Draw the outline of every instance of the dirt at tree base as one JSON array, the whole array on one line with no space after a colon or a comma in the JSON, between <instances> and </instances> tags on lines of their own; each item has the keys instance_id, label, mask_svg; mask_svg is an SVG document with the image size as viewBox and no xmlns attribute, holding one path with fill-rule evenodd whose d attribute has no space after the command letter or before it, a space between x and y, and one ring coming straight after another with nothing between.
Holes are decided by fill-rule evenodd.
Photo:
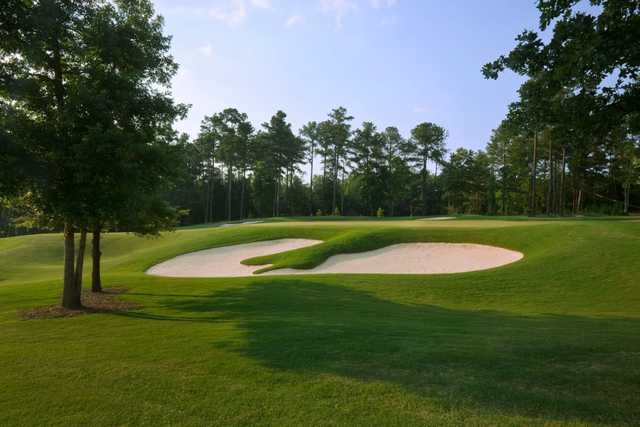
<instances>
[{"instance_id":1,"label":"dirt at tree base","mask_svg":"<svg viewBox=\"0 0 640 427\"><path fill-rule=\"evenodd\" d=\"M83 307L77 310L67 309L58 304L54 305L44 306L21 311L17 314L24 320L70 317L87 314L102 313L116 313L139 309L143 305L136 303L122 300L117 296L124 293L129 289L116 287L118 288L106 288L101 292L82 291L82 301Z\"/></svg>"}]
</instances>

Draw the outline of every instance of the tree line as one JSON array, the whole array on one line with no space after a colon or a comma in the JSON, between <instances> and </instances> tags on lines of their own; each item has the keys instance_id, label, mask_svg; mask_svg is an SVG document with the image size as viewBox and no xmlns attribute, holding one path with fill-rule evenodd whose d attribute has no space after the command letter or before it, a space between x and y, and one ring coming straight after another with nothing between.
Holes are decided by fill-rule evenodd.
<instances>
[{"instance_id":1,"label":"tree line","mask_svg":"<svg viewBox=\"0 0 640 427\"><path fill-rule=\"evenodd\" d=\"M325 121L308 123L302 127L296 137L288 130L280 147L266 128L257 132L254 139L247 133L247 144L256 146L242 164L242 190L237 201L216 196L215 187L223 185L224 178L212 161L206 175L197 168L203 162L196 151L191 161L190 178L181 188L181 195L171 194L173 202L189 206L190 214L182 221L192 223L257 216L337 214L358 215L424 215L446 213L555 215L604 214L624 214L640 210L640 36L640 5L634 0L615 1L593 0L591 11L584 11L575 0L562 1L540 0L538 4L541 32L551 29L550 39L546 43L536 31L526 30L516 37L517 44L511 52L484 66L481 71L487 79L495 79L507 69L528 78L518 90L519 99L509 105L508 114L495 130L483 150L475 151L461 148L449 153L444 149L447 131L433 123L419 124L406 139L393 126L379 131L372 122L364 122L360 128L351 130L351 118L343 107L333 110ZM203 138L204 130L193 143L197 146L207 140L209 153L216 151L216 139ZM310 178L307 185L296 175L306 160ZM231 189L234 180L233 163L225 162L227 169L226 185ZM199 205L203 194L207 202L207 214L203 215ZM321 163L322 173L314 177L314 161ZM249 169L252 177L247 181L245 174ZM234 211L233 203L243 207ZM224 217L221 206L227 206Z\"/></svg>"},{"instance_id":2,"label":"tree line","mask_svg":"<svg viewBox=\"0 0 640 427\"><path fill-rule=\"evenodd\" d=\"M521 111L522 105L521 101L511 105L508 116L493 133L484 150L458 149L449 153L445 147L448 132L442 127L431 122L419 123L405 138L395 126L379 130L374 123L365 121L359 128L352 129L352 118L343 106L332 110L323 121L309 121L295 133L281 110L255 131L246 115L232 108L204 118L198 136L191 142L187 134L180 139L186 152L184 180L167 196L171 202L189 212L182 219L183 225L255 217L315 215L407 216L461 213L496 215L574 215L587 213L622 214L639 208L640 139L627 118L616 125L603 129L603 134L590 133L589 138L564 138L560 127L548 124L540 131L530 132L531 115Z\"/></svg>"},{"instance_id":3,"label":"tree line","mask_svg":"<svg viewBox=\"0 0 640 427\"><path fill-rule=\"evenodd\" d=\"M360 128L352 130L352 118L343 106L332 110L324 121L310 121L295 133L284 111L279 111L258 129L254 129L246 114L231 108L204 118L198 136L191 141L186 133L179 138L186 154L184 168L187 172L182 182L167 196L172 203L188 211L183 223L195 223L286 215L382 215L383 211L390 215L438 213L441 208L433 185L434 170L444 162L446 130L434 123L421 123L413 129L410 138L403 138L396 127L389 127L381 131L371 122L364 122ZM303 179L303 172L309 177Z\"/></svg>"},{"instance_id":4,"label":"tree line","mask_svg":"<svg viewBox=\"0 0 640 427\"><path fill-rule=\"evenodd\" d=\"M496 79L506 68L528 78L518 91L519 100L509 105L508 114L495 130L483 150L473 151L462 147L448 154L443 146L448 132L434 123L419 124L406 139L393 126L379 131L372 122L364 122L360 128L351 130L351 118L343 107L334 109L323 122L310 122L301 128L297 137L287 130L280 148L267 128L257 132L254 139L246 135L247 145L256 144L242 163L242 190L235 202L230 191L226 200L212 192L226 180L212 161L206 175L199 170L199 153L214 153L217 143L223 153L225 144L208 133L206 119L194 145L208 147L193 153L189 179L172 201L188 205L191 213L183 221L193 223L257 216L337 214L358 215L425 215L446 213L556 215L576 215L588 213L624 214L640 209L640 89L638 82L640 68L640 5L633 0L617 1L593 0L593 11L587 12L577 6L578 0L561 1L541 0L538 4L541 32L552 28L550 40L545 43L537 32L527 30L516 36L517 45L511 52L484 66L482 72L487 79ZM233 161L227 163L226 183L230 190L235 181ZM305 161L310 172L307 186L296 175ZM319 161L322 169L320 176L313 176L314 161ZM199 204L204 196L208 207L204 216ZM252 173L248 187L245 173L248 169ZM233 203L242 207L239 211L231 207ZM227 206L225 217L220 206Z\"/></svg>"}]
</instances>

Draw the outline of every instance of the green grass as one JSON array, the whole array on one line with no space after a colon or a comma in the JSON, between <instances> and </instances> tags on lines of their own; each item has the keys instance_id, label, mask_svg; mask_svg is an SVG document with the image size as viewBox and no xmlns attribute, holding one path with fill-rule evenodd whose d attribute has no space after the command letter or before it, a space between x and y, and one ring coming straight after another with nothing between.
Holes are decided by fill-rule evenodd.
<instances>
[{"instance_id":1,"label":"green grass","mask_svg":"<svg viewBox=\"0 0 640 427\"><path fill-rule=\"evenodd\" d=\"M0 425L423 425L638 425L640 417L640 222L620 220L530 220L467 218L449 221L280 221L235 227L186 229L152 239L112 233L104 237L104 280L107 286L124 286L130 290L123 298L143 304L142 309L118 314L97 314L62 319L20 320L17 311L59 301L62 252L62 236L52 234L0 239ZM180 279L146 276L145 268L179 254L215 246L288 237L323 239L324 244L246 262L271 262L280 267L310 268L333 254L367 250L398 242L443 241L492 244L524 252L524 260L496 269L464 274L424 276L347 275L269 276L232 279Z\"/></svg>"}]
</instances>

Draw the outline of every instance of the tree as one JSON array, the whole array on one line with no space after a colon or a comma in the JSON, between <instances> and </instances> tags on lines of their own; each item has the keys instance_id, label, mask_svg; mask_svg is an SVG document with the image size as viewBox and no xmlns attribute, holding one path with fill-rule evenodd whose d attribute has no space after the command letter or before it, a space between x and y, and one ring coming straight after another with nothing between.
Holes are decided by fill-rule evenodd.
<instances>
[{"instance_id":1,"label":"tree","mask_svg":"<svg viewBox=\"0 0 640 427\"><path fill-rule=\"evenodd\" d=\"M321 206L324 211L332 212L332 210L328 188L328 177L333 164L333 139L332 124L327 120L318 123L317 133L319 144L318 151L322 159L321 201Z\"/></svg>"},{"instance_id":2,"label":"tree","mask_svg":"<svg viewBox=\"0 0 640 427\"><path fill-rule=\"evenodd\" d=\"M540 14L540 32L552 27L551 37L545 42L535 31L525 30L516 38L517 44L511 52L484 66L482 71L486 78L496 79L507 68L530 79L520 88L521 102L528 106L526 116L534 112L536 125L533 131L533 156L537 151L538 133L544 130L548 140L548 173L547 212L564 211L564 192L565 164L567 153L572 153L567 165L571 170L571 184L573 192L573 213L580 212L588 194L599 197L593 186L600 180L593 175L603 160L596 160L597 156L607 150L603 144L621 123L628 123L631 129L640 130L640 85L637 78L640 72L640 35L637 30L640 26L640 5L634 1L594 0L589 3L596 8L587 11L580 9L577 0L542 0L537 3ZM532 162L530 212L535 213L536 159ZM554 152L560 147L561 164L560 177L554 176Z\"/></svg>"},{"instance_id":3,"label":"tree","mask_svg":"<svg viewBox=\"0 0 640 427\"><path fill-rule=\"evenodd\" d=\"M168 55L169 39L162 34L162 19L155 16L150 2L50 1L36 3L12 1L1 12L0 100L12 139L21 147L23 161L41 166L36 169L45 173L30 173L27 182L30 200L47 223L64 229L65 255L62 305L67 308L81 308L81 284L84 250L88 229L102 226L106 222L122 221L129 213L124 207L139 194L154 194L171 168L171 164L160 164L155 156L167 148L172 138L171 124L186 108L177 105L161 90L167 86L177 67ZM81 238L76 258L75 231L80 231Z\"/></svg>"},{"instance_id":4,"label":"tree","mask_svg":"<svg viewBox=\"0 0 640 427\"><path fill-rule=\"evenodd\" d=\"M332 175L332 181L331 212L338 212L337 195L338 180L340 171L343 172L342 180L344 181L344 167L343 163L346 158L348 142L351 134L351 127L349 123L354 118L348 115L347 110L343 106L332 110L328 119L320 124L319 129L319 137L324 158L323 162L325 169L325 176L328 164ZM341 207L340 211L344 211L344 203L341 203Z\"/></svg>"},{"instance_id":5,"label":"tree","mask_svg":"<svg viewBox=\"0 0 640 427\"><path fill-rule=\"evenodd\" d=\"M215 164L214 158L219 158L227 167L227 220L232 220L232 195L233 169L237 168L245 173L249 163L249 149L250 139L253 132L253 127L249 121L246 113L240 113L236 108L227 108L221 112L205 118L201 126L201 131L198 139L200 143L209 154L207 161L210 175ZM210 176L209 181L213 182ZM243 193L241 203L244 197Z\"/></svg>"},{"instance_id":6,"label":"tree","mask_svg":"<svg viewBox=\"0 0 640 427\"><path fill-rule=\"evenodd\" d=\"M293 133L291 129L291 124L286 121L286 114L282 111L278 111L270 120L269 122L262 125L263 131L257 136L256 143L256 151L262 160L265 170L270 172L273 183L273 216L279 216L280 212L280 186L283 173L286 173L294 169L296 165L302 162L304 157L304 145L301 139L297 138Z\"/></svg>"},{"instance_id":7,"label":"tree","mask_svg":"<svg viewBox=\"0 0 640 427\"><path fill-rule=\"evenodd\" d=\"M403 148L404 153L411 162L419 166L421 173L421 185L422 211L423 215L429 212L427 204L426 187L428 171L427 169L428 161L438 157L440 153L444 153L444 142L447 137L447 131L443 128L433 123L426 122L418 125L412 130L410 139Z\"/></svg>"},{"instance_id":8,"label":"tree","mask_svg":"<svg viewBox=\"0 0 640 427\"><path fill-rule=\"evenodd\" d=\"M386 174L385 155L385 141L382 135L377 132L375 125L371 122L363 122L362 127L354 132L349 145L349 160L355 165L354 173L361 177L361 190L365 208L367 215L372 215L377 208L381 207L382 198L384 195L384 178L383 174Z\"/></svg>"},{"instance_id":9,"label":"tree","mask_svg":"<svg viewBox=\"0 0 640 427\"><path fill-rule=\"evenodd\" d=\"M495 177L491 169L489 156L483 151L476 152L464 148L460 148L451 154L449 161L443 166L442 177L449 211L477 214L486 213L494 214L495 198Z\"/></svg>"},{"instance_id":10,"label":"tree","mask_svg":"<svg viewBox=\"0 0 640 427\"><path fill-rule=\"evenodd\" d=\"M384 142L384 152L386 159L386 166L389 177L387 180L387 186L385 192L389 205L388 211L392 217L395 212L396 203L399 198L399 187L402 185L401 178L404 174L398 172L399 163L403 162L401 150L406 143L399 131L397 127L387 127L382 134Z\"/></svg>"},{"instance_id":11,"label":"tree","mask_svg":"<svg viewBox=\"0 0 640 427\"><path fill-rule=\"evenodd\" d=\"M316 148L319 138L318 123L314 121L310 121L300 129L300 136L305 144L307 150L308 160L310 164L309 195L310 193L309 202L309 211L312 216L314 213L313 180L314 166L314 160L316 153Z\"/></svg>"},{"instance_id":12,"label":"tree","mask_svg":"<svg viewBox=\"0 0 640 427\"><path fill-rule=\"evenodd\" d=\"M83 62L82 47L76 34L83 34L77 18L88 15L91 4L44 2L36 4L14 1L3 6L0 39L0 91L5 117L11 140L21 145L23 157L36 161L40 154L46 174L31 179L28 186L33 195L31 201L42 208L47 218L64 226L65 236L65 248L63 306L70 308L81 307L80 290L76 285L74 225L84 216L84 204L73 188L78 179L73 168L83 160L77 157L73 147L81 143L81 132L73 131L83 123L75 123L67 112L70 108L71 98L80 86L78 76Z\"/></svg>"},{"instance_id":13,"label":"tree","mask_svg":"<svg viewBox=\"0 0 640 427\"><path fill-rule=\"evenodd\" d=\"M496 185L498 189L498 195L500 206L500 213L503 215L508 215L512 213L520 213L520 209L521 203L517 200L522 192L518 185L518 177L528 174L528 169L526 153L523 152L523 146L528 142L518 134L517 128L512 127L510 122L503 120L498 128L493 131L490 141L487 146L487 151L492 167L497 177Z\"/></svg>"},{"instance_id":14,"label":"tree","mask_svg":"<svg viewBox=\"0 0 640 427\"><path fill-rule=\"evenodd\" d=\"M623 210L624 214L629 214L631 186L640 183L640 138L630 138L625 135L625 138L620 147L619 159L618 163L620 169L619 173L623 189L623 200L624 205Z\"/></svg>"},{"instance_id":15,"label":"tree","mask_svg":"<svg viewBox=\"0 0 640 427\"><path fill-rule=\"evenodd\" d=\"M517 36L517 44L511 52L484 66L482 71L487 78L494 79L507 68L519 74L553 83L559 88L570 88L569 94L579 96L588 93L596 93L607 98L606 113L620 117L630 114L636 124L638 119L638 101L640 97L640 85L637 78L640 72L640 43L637 29L640 25L640 5L635 1L592 0L591 3L599 13L593 14L578 7L579 0L540 0L537 6L540 13L539 30L544 31L553 24L552 37L545 43L535 31L526 30Z\"/></svg>"},{"instance_id":16,"label":"tree","mask_svg":"<svg viewBox=\"0 0 640 427\"><path fill-rule=\"evenodd\" d=\"M92 47L87 67L82 108L76 114L89 114L93 123L86 142L81 146L93 162L83 164L88 170L85 182L90 188L90 197L86 197L89 208L89 227L92 233L92 291L101 291L100 264L100 235L104 228L114 225L122 229L142 234L155 234L160 230L174 227L178 213L164 201L164 194L182 172L179 168L183 145L176 143L177 135L172 128L173 121L185 115L187 107L175 102L165 93L178 67L169 56L170 38L162 33L163 19L155 15L152 5L146 1L104 4L91 16L87 27L87 45Z\"/></svg>"},{"instance_id":17,"label":"tree","mask_svg":"<svg viewBox=\"0 0 640 427\"><path fill-rule=\"evenodd\" d=\"M219 141L221 137L216 126L216 122L212 116L205 116L200 125L200 131L194 143L202 163L202 176L204 183L203 187L204 191L204 223L214 222L215 214L215 160Z\"/></svg>"}]
</instances>

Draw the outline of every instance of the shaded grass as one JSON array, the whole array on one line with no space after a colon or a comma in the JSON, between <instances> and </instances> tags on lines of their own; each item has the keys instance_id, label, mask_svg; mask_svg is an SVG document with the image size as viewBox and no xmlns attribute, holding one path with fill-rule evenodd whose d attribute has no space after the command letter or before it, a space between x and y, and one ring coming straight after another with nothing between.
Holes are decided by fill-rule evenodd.
<instances>
[{"instance_id":1,"label":"shaded grass","mask_svg":"<svg viewBox=\"0 0 640 427\"><path fill-rule=\"evenodd\" d=\"M179 231L153 240L118 234L105 235L105 283L130 289L122 298L144 306L126 313L98 314L67 319L19 320L18 310L55 303L59 296L62 240L54 234L0 240L0 425L328 425L636 425L640 415L640 226L630 221L494 221L490 220L437 221L288 222ZM322 244L261 259L285 267L315 266L334 253L363 251L397 242L443 241L491 244L524 252L524 260L504 267L472 273L424 276L346 275L273 276L230 279L179 279L148 276L143 273L150 265L178 254L221 245L290 237L322 239Z\"/></svg>"},{"instance_id":2,"label":"shaded grass","mask_svg":"<svg viewBox=\"0 0 640 427\"><path fill-rule=\"evenodd\" d=\"M324 282L286 280L260 283L245 289L235 289L213 295L209 298L172 297L160 303L178 312L201 313L208 317L192 317L192 321L239 321L247 338L241 345L231 344L228 348L271 369L318 376L328 374L349 378L364 384L379 383L395 385L415 395L426 396L446 407L464 406L479 411L535 417L539 408L546 408L545 419L569 421L579 419L596 422L630 422L640 416L637 380L640 376L640 342L636 336L640 319L592 319L576 316L548 315L515 315L492 311L451 310L431 305L405 305L382 299L366 291ZM621 371L615 367L620 362L634 368L629 371ZM611 393L625 397L621 402L608 399ZM634 342L634 352L626 351L628 342ZM183 319L179 314L163 320ZM584 375L594 377L585 385Z\"/></svg>"}]
</instances>

